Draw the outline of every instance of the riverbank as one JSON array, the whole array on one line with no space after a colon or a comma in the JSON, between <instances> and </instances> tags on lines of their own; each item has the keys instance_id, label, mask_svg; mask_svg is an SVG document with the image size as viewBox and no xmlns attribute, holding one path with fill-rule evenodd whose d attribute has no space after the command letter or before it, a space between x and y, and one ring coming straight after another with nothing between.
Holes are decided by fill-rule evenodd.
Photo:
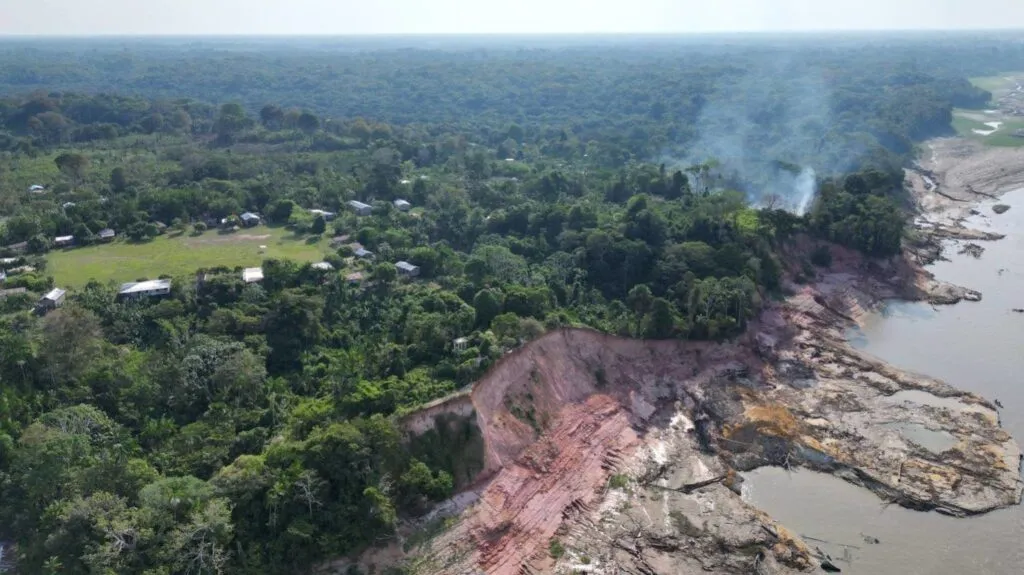
<instances>
[{"instance_id":1,"label":"riverbank","mask_svg":"<svg viewBox=\"0 0 1024 575\"><path fill-rule=\"evenodd\" d=\"M937 377L962 390L978 394L998 404L1001 426L1014 437L1024 437L1024 394L1018 382L1024 363L1018 344L1024 337L1024 320L1014 309L1024 308L1024 203L1024 189L1002 194L1012 183L996 191L999 199L981 198L967 207L963 226L1006 237L1000 241L986 242L951 239L942 242L946 254L927 269L941 280L967 286L985 294L981 302L952 306L933 306L924 302L890 301L877 313L868 313L849 335L857 348L892 365ZM828 474L763 468L747 475L745 498L836 559L843 572L858 575L917 573L933 575L960 575L964 573L1003 575L1019 572L1024 555L1019 543L1024 536L1024 510L1018 505L969 519L954 519L881 505L876 497ZM908 402L908 410L939 409L963 410L962 402L937 401L929 396L898 394L892 398ZM948 441L930 434L924 438L929 445L934 438L941 449ZM979 256L964 248L972 243L985 248ZM1000 213L993 210L1000 203L1011 208ZM865 535L880 540L880 544L865 542Z\"/></svg>"},{"instance_id":2,"label":"riverbank","mask_svg":"<svg viewBox=\"0 0 1024 575\"><path fill-rule=\"evenodd\" d=\"M784 573L809 571L829 559L741 498L741 472L767 466L818 470L870 490L886 503L963 517L1018 504L1021 499L1020 448L1000 424L997 408L990 401L937 380L895 368L851 346L846 337L847 326L861 323L886 300L897 298L944 303L980 299L980 293L934 279L911 244L902 255L881 262L833 245L833 263L800 286L793 279L807 276L802 264L815 242L804 237L787 248L787 299L770 303L744 336L732 342L637 341L574 329L554 331L507 356L465 395L431 407L431 414L467 418L483 437L485 468L479 477L429 521L408 525L392 545L364 556L361 565L379 567L404 558L421 574L482 571L490 574L647 572ZM968 230L961 219L953 218L938 228L925 222L916 231L933 236L936 229ZM349 563L339 562L324 567L327 572L344 572ZM431 422L418 417L413 435L430 428ZM434 425L451 424L441 416Z\"/></svg>"}]
</instances>

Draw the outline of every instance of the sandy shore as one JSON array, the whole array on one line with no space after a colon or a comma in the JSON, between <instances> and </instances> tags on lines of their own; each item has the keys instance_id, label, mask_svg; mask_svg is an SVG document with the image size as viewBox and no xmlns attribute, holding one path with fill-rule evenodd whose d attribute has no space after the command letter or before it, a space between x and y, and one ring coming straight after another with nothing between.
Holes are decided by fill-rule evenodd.
<instances>
[{"instance_id":1,"label":"sandy shore","mask_svg":"<svg viewBox=\"0 0 1024 575\"><path fill-rule=\"evenodd\" d=\"M952 224L959 224L979 203L997 198L1003 194L1024 187L1024 148L990 147L976 141L963 138L940 138L925 142L921 156L915 168L906 169L906 182L921 215L929 222Z\"/></svg>"}]
</instances>

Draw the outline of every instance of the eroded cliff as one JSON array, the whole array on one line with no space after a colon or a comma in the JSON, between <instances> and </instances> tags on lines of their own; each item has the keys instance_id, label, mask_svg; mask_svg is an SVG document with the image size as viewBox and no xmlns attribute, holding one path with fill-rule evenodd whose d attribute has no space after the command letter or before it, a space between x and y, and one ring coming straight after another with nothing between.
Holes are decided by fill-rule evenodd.
<instances>
[{"instance_id":1,"label":"eroded cliff","mask_svg":"<svg viewBox=\"0 0 1024 575\"><path fill-rule=\"evenodd\" d=\"M739 472L765 465L802 466L834 474L903 506L963 516L1020 503L1019 447L999 425L997 412L987 401L933 379L900 371L851 348L842 331L884 297L929 297L937 285L901 260L869 263L839 251L831 271L819 275L813 285L791 287L793 296L769 306L744 337L727 343L630 340L579 328L554 331L507 355L468 392L434 404L403 421L412 437L457 418L472 421L482 436L482 464L460 494L402 533L417 535L363 557L364 566L403 563L415 574L485 573L498 575L536 573L783 573L813 570L819 561L799 539L742 500Z\"/></svg>"}]
</instances>

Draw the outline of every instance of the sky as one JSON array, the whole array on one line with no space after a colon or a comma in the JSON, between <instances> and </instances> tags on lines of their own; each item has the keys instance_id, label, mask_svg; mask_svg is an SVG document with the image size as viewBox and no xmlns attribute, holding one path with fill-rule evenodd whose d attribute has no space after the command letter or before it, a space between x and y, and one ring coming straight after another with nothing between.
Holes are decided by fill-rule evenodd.
<instances>
[{"instance_id":1,"label":"sky","mask_svg":"<svg viewBox=\"0 0 1024 575\"><path fill-rule=\"evenodd\" d=\"M650 33L763 32L851 30L974 29L1024 28L1024 0L510 0L503 2L496 0L0 0L0 35L283 35L442 34Z\"/></svg>"}]
</instances>

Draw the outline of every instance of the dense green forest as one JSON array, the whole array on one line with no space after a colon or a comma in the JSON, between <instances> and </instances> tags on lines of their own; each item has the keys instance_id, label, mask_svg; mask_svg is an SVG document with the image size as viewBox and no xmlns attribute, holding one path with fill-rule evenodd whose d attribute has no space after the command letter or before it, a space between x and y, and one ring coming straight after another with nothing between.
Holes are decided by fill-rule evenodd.
<instances>
[{"instance_id":1,"label":"dense green forest","mask_svg":"<svg viewBox=\"0 0 1024 575\"><path fill-rule=\"evenodd\" d=\"M0 246L9 274L2 289L26 288L0 301L0 541L15 542L18 565L30 573L289 573L387 539L399 521L414 516L467 481L482 463L449 456L478 440L470 429L414 440L404 436L396 417L470 384L507 351L558 326L579 325L635 337L721 339L740 334L766 301L785 292L779 247L796 233L836 242L883 258L899 251L903 232L901 167L913 154L915 140L948 131L953 106L983 106L989 97L962 78L963 69L986 71L981 53L992 45L930 39L889 43L837 42L813 51L773 44L414 49L216 44L191 48L156 43L126 47L102 43L71 57L73 45L7 44L0 53ZM263 281L247 284L233 262L174 280L168 297L124 300L115 284L91 283L47 315L31 314L31 303L54 284L45 267L56 237L72 235L78 245L101 244L100 230L117 230L117 241L139 246L161 235L230 241L244 211L260 214L264 226L287 229L297 240L338 239L327 268L274 259L263 261ZM804 168L817 170L817 196L804 216L788 211ZM808 262L795 262L799 282L829 263L825 246ZM1019 59L1018 48L1001 46L989 59ZM399 260L419 267L416 278L399 274ZM372 206L369 216L348 209L351 199Z\"/></svg>"}]
</instances>

